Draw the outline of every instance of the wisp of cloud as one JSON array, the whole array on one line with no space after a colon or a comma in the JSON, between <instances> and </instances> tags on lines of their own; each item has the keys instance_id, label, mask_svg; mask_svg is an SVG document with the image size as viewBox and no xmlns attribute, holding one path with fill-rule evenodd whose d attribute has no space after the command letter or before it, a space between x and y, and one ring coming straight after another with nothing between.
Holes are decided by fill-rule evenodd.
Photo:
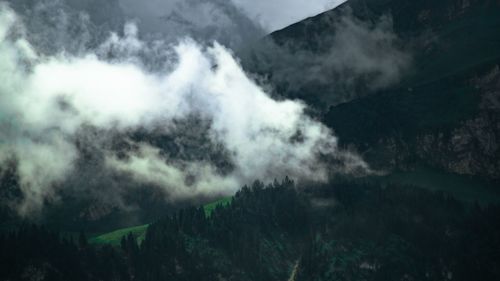
<instances>
[{"instance_id":1,"label":"wisp of cloud","mask_svg":"<svg viewBox=\"0 0 500 281\"><path fill-rule=\"evenodd\" d=\"M370 169L357 155L338 149L336 138L329 129L305 113L306 106L303 102L288 100L274 100L246 75L230 51L217 43L205 47L190 39L184 39L174 45L162 45L167 56L168 66L155 71L149 70L134 57L147 45L136 37L137 29L132 25L127 25L123 36L114 34L98 48L100 53L87 52L81 55L60 54L52 56L41 56L23 35L23 26L14 12L5 5L0 5L0 165L15 163L24 199L18 207L23 215L39 209L45 200L54 199L69 174L78 174L76 163L82 159L80 140L82 128L91 127L100 133L101 144L118 137L127 139L130 148L122 151L106 145L99 147L105 169L137 182L160 186L171 200L214 194L233 194L240 186L256 179L269 180L286 176L308 181L325 181L334 172L365 172ZM165 134L184 134L173 125L180 120L186 120L194 116L208 123L208 141L223 147L233 168L222 174L209 159L177 159L148 141L126 137L140 130ZM333 167L320 160L325 157L337 160L341 164ZM114 51L112 59L102 55Z\"/></svg>"}]
</instances>

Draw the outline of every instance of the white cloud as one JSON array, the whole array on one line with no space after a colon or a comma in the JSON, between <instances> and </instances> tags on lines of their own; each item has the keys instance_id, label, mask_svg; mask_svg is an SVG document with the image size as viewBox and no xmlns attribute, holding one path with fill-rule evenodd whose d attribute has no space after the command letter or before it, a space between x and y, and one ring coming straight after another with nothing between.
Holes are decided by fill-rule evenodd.
<instances>
[{"instance_id":1,"label":"white cloud","mask_svg":"<svg viewBox=\"0 0 500 281\"><path fill-rule=\"evenodd\" d=\"M121 46L126 56L123 60L106 61L93 54L78 56L61 55L49 57L39 57L22 36L13 37L9 35L17 22L14 13L6 7L0 7L0 111L0 137L0 163L15 159L26 201L21 208L25 213L40 206L43 200L56 196L55 184L62 183L69 172L75 172L75 162L81 158L78 145L79 132L84 126L96 128L105 138L142 129L169 131L175 121L197 116L209 122L210 141L223 145L234 168L222 176L210 161L178 159L169 156L156 147L143 143L134 143L129 150L118 152L108 147L102 147L108 169L128 174L135 180L159 185L172 197L188 198L193 196L232 193L240 186L256 179L280 178L287 175L304 180L326 180L331 169L318 159L319 154L330 156L348 164L349 168L368 170L366 165L358 156L338 150L335 138L330 130L305 114L305 104L289 100L277 101L272 99L246 75L229 50L218 44L206 47L186 39L171 49L174 63L166 70L155 72L146 71L131 57L140 44L132 27L128 26L125 38L112 37L113 44L106 43L102 46Z\"/></svg>"},{"instance_id":2,"label":"white cloud","mask_svg":"<svg viewBox=\"0 0 500 281\"><path fill-rule=\"evenodd\" d=\"M174 164L167 163L167 159L160 155L160 150L146 144L139 144L138 150L129 154L127 160L119 159L115 155L111 154L106 157L106 164L108 167L128 174L137 181L155 184L164 187L168 188L168 200L187 199L205 195L231 195L235 193L241 183L238 179L231 175L227 176L219 175L209 163L178 161Z\"/></svg>"}]
</instances>

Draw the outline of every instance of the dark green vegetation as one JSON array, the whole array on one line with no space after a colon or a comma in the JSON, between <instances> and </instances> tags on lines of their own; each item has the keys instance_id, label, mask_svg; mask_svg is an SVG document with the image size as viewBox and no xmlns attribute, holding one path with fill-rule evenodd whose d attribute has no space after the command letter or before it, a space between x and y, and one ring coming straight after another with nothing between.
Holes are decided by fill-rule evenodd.
<instances>
[{"instance_id":1,"label":"dark green vegetation","mask_svg":"<svg viewBox=\"0 0 500 281\"><path fill-rule=\"evenodd\" d=\"M465 205L446 193L391 185L337 184L297 190L290 180L267 187L258 182L238 192L230 205L219 205L208 218L203 207L185 209L151 224L143 242L139 244L133 235L123 237L119 247L89 245L84 235L80 235L76 242L65 239L40 227L24 227L14 232L0 236L0 280L31 280L35 276L40 280L285 280L293 276L298 280L498 280L500 276L500 205L481 207L477 204Z\"/></svg>"},{"instance_id":2,"label":"dark green vegetation","mask_svg":"<svg viewBox=\"0 0 500 281\"><path fill-rule=\"evenodd\" d=\"M118 229L111 232L98 235L89 239L90 244L107 244L111 245L116 246L120 245L122 238L131 234L136 240L139 244L143 242L145 238L147 229L149 225L148 224L144 225L137 226ZM206 216L209 217L214 210L218 208L224 207L230 204L232 200L230 196L202 206Z\"/></svg>"},{"instance_id":3,"label":"dark green vegetation","mask_svg":"<svg viewBox=\"0 0 500 281\"><path fill-rule=\"evenodd\" d=\"M425 132L430 132L438 130L444 130L448 131L463 121L474 116L479 99L476 90L463 82L464 78L451 77L450 78L399 90L392 90L340 105L331 108L325 116L325 123L332 127L340 135L343 142L364 144L366 146L374 146L379 139L396 136L410 140Z\"/></svg>"},{"instance_id":4,"label":"dark green vegetation","mask_svg":"<svg viewBox=\"0 0 500 281\"><path fill-rule=\"evenodd\" d=\"M107 244L111 245L116 246L120 245L120 242L123 237L131 234L136 240L140 244L144 240L146 233L147 229L149 225L143 225L139 226L132 227L124 228L107 233L99 235L90 239L89 242L92 244Z\"/></svg>"},{"instance_id":5,"label":"dark green vegetation","mask_svg":"<svg viewBox=\"0 0 500 281\"><path fill-rule=\"evenodd\" d=\"M359 179L360 182L375 183L385 185L389 184L401 186L424 188L433 191L450 193L460 201L471 203L477 202L482 205L486 205L490 203L500 203L500 192L497 185L494 183L480 179L476 177L466 176L447 173L443 173L442 171L423 166L418 166L413 171L397 171L384 176L370 176L365 178Z\"/></svg>"},{"instance_id":6,"label":"dark green vegetation","mask_svg":"<svg viewBox=\"0 0 500 281\"><path fill-rule=\"evenodd\" d=\"M211 215L214 210L220 207L224 207L230 204L231 204L232 200L231 196L226 198L223 198L212 203L210 203L203 206L205 214L207 217Z\"/></svg>"}]
</instances>

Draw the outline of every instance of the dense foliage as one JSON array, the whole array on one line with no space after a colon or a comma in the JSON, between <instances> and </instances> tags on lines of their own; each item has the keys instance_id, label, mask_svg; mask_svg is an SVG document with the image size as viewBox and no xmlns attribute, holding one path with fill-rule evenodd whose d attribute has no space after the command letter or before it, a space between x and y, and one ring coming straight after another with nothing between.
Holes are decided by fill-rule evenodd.
<instances>
[{"instance_id":1,"label":"dense foliage","mask_svg":"<svg viewBox=\"0 0 500 281\"><path fill-rule=\"evenodd\" d=\"M41 227L31 226L22 228L0 237L0 280L296 280L498 280L500 276L500 206L465 205L448 195L412 187L362 185L347 183L298 190L289 179L266 187L258 181L250 187L244 187L232 200L231 204L217 207L208 217L203 208L188 208L160 220L149 227L144 241L139 245L133 235L124 236L119 247L104 246L98 247L88 245L83 234L74 241L57 235Z\"/></svg>"}]
</instances>

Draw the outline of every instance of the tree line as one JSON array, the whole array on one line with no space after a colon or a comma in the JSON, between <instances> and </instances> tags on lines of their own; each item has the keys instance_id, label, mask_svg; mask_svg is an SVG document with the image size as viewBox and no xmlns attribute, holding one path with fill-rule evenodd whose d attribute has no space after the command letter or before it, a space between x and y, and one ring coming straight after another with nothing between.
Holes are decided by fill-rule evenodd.
<instances>
[{"instance_id":1,"label":"tree line","mask_svg":"<svg viewBox=\"0 0 500 281\"><path fill-rule=\"evenodd\" d=\"M266 186L258 181L241 189L227 206L219 206L208 216L201 207L185 208L150 225L143 242L139 243L132 233L123 237L119 247L89 245L83 232L76 238L60 235L40 226L24 226L14 231L0 234L0 280L7 280L186 280L288 280L293 273L296 280L500 280L500 206L467 205L442 192L435 192L413 187L347 183L330 184L308 188L297 188L292 180L286 179Z\"/></svg>"}]
</instances>

